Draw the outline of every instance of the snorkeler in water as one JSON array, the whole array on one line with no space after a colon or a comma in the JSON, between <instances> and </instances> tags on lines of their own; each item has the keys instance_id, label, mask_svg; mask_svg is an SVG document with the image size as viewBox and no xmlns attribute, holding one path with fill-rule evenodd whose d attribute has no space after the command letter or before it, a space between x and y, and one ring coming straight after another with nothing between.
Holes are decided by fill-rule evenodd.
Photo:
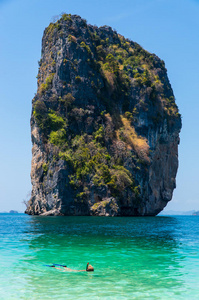
<instances>
[{"instance_id":1,"label":"snorkeler in water","mask_svg":"<svg viewBox=\"0 0 199 300\"><path fill-rule=\"evenodd\" d=\"M50 266L55 268L63 271L64 269L64 271L73 272L90 272L94 271L93 265L92 267L89 263L87 263L86 270L75 270L71 269L64 265L59 265L63 268L57 267L55 266L57 265L54 265Z\"/></svg>"}]
</instances>

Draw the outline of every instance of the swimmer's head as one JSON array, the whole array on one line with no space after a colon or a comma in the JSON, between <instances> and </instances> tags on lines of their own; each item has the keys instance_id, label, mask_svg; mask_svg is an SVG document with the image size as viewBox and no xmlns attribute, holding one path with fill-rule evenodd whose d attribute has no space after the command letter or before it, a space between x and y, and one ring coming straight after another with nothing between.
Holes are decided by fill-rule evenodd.
<instances>
[{"instance_id":1,"label":"swimmer's head","mask_svg":"<svg viewBox=\"0 0 199 300\"><path fill-rule=\"evenodd\" d=\"M89 265L89 263L87 263L86 271L89 272L95 271L94 270L93 266Z\"/></svg>"}]
</instances>

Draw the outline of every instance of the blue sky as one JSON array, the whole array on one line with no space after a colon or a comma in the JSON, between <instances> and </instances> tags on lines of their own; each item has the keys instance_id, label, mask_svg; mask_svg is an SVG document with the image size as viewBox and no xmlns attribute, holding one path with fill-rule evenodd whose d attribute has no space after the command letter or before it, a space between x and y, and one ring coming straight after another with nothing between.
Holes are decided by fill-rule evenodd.
<instances>
[{"instance_id":1,"label":"blue sky","mask_svg":"<svg viewBox=\"0 0 199 300\"><path fill-rule=\"evenodd\" d=\"M71 1L65 0L30 0L0 0L0 125L0 211L7 211L11 209L24 210L23 200L31 189L30 175L31 159L31 150L30 127L29 123L31 111L31 101L37 89L36 78L41 51L41 41L44 30L53 19L53 17L63 12L82 15L91 24L111 26L124 36L138 43L147 50L156 54L165 61L169 76L180 111L182 115L183 127L181 134L181 143L179 149L179 158L180 164L177 177L177 188L174 193L173 199L167 206L166 210L199 210L199 178L198 174L199 166L198 156L199 152L199 120L198 116L199 106L199 86L198 82L199 58L199 0L193 0L95 0L75 0Z\"/></svg>"}]
</instances>

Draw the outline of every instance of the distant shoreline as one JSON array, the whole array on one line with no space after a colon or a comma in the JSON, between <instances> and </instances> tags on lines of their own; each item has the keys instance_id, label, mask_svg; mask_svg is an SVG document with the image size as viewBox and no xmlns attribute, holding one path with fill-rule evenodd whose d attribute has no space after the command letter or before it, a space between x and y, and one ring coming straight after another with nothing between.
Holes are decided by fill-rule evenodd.
<instances>
[{"instance_id":1,"label":"distant shoreline","mask_svg":"<svg viewBox=\"0 0 199 300\"><path fill-rule=\"evenodd\" d=\"M14 214L15 215L20 214L24 214L26 213L19 211L21 212L16 211L10 212L5 212L7 211L3 212L5 211L1 212L0 213L1 214Z\"/></svg>"}]
</instances>

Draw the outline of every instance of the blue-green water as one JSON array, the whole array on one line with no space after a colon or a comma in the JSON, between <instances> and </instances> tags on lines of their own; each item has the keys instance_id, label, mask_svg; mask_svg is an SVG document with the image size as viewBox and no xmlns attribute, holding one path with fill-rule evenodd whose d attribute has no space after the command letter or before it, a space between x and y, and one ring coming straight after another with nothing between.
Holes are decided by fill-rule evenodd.
<instances>
[{"instance_id":1,"label":"blue-green water","mask_svg":"<svg viewBox=\"0 0 199 300\"><path fill-rule=\"evenodd\" d=\"M133 218L73 217L39 217L35 216L0 214L0 299L85 299L89 298L96 299L199 299L199 217L190 216ZM92 273L71 273L44 266L46 264L57 263L64 264L73 269L85 269L88 260L96 270Z\"/></svg>"}]
</instances>

